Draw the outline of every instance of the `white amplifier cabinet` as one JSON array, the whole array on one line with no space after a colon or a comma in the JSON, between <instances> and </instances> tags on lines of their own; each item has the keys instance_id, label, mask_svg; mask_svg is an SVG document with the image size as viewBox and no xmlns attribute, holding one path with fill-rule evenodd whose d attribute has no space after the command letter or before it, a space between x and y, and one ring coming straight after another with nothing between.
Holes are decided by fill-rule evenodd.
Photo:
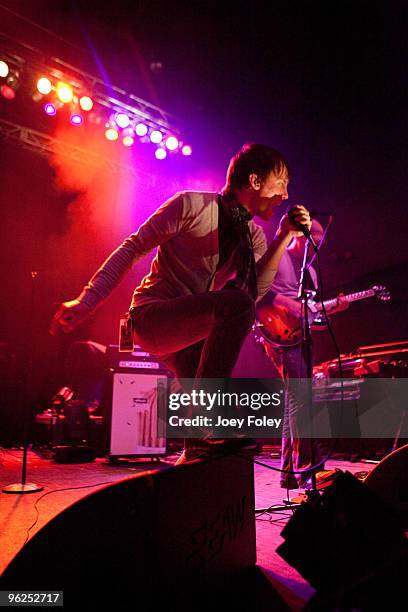
<instances>
[{"instance_id":1,"label":"white amplifier cabinet","mask_svg":"<svg viewBox=\"0 0 408 612\"><path fill-rule=\"evenodd\" d=\"M112 389L111 416L107 415L110 423L110 428L108 444L109 449L108 453L111 458L128 457L144 457L164 455L166 451L167 386L170 381L165 371L130 370L112 369Z\"/></svg>"}]
</instances>

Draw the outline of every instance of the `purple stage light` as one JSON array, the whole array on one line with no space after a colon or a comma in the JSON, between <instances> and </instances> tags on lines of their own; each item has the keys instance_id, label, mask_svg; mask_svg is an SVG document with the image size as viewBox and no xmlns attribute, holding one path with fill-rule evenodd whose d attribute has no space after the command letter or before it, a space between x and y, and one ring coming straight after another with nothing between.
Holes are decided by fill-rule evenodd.
<instances>
[{"instance_id":1,"label":"purple stage light","mask_svg":"<svg viewBox=\"0 0 408 612\"><path fill-rule=\"evenodd\" d=\"M47 115L52 116L56 115L57 111L56 107L51 103L46 103L44 107L44 110Z\"/></svg>"},{"instance_id":2,"label":"purple stage light","mask_svg":"<svg viewBox=\"0 0 408 612\"><path fill-rule=\"evenodd\" d=\"M118 127L122 128L123 129L127 128L130 124L130 120L128 116L124 113L117 113L115 116L115 121Z\"/></svg>"},{"instance_id":3,"label":"purple stage light","mask_svg":"<svg viewBox=\"0 0 408 612\"><path fill-rule=\"evenodd\" d=\"M81 125L83 123L83 119L82 115L76 113L71 115L70 120L71 124L77 126L77 125Z\"/></svg>"},{"instance_id":4,"label":"purple stage light","mask_svg":"<svg viewBox=\"0 0 408 612\"><path fill-rule=\"evenodd\" d=\"M135 127L135 133L140 137L142 137L146 135L148 131L148 127L143 123L138 123Z\"/></svg>"},{"instance_id":5,"label":"purple stage light","mask_svg":"<svg viewBox=\"0 0 408 612\"><path fill-rule=\"evenodd\" d=\"M155 155L156 159L161 160L165 159L167 157L167 153L165 149L163 148L157 148L155 152Z\"/></svg>"},{"instance_id":6,"label":"purple stage light","mask_svg":"<svg viewBox=\"0 0 408 612\"><path fill-rule=\"evenodd\" d=\"M157 130L153 130L150 135L150 139L152 143L157 144L158 144L162 141L163 137L163 135L161 131Z\"/></svg>"},{"instance_id":7,"label":"purple stage light","mask_svg":"<svg viewBox=\"0 0 408 612\"><path fill-rule=\"evenodd\" d=\"M165 144L168 150L173 151L174 151L178 148L179 144L179 142L177 138L173 136L171 136L167 138Z\"/></svg>"},{"instance_id":8,"label":"purple stage light","mask_svg":"<svg viewBox=\"0 0 408 612\"><path fill-rule=\"evenodd\" d=\"M192 153L192 148L188 145L184 145L182 148L182 154L186 156L190 156Z\"/></svg>"}]
</instances>

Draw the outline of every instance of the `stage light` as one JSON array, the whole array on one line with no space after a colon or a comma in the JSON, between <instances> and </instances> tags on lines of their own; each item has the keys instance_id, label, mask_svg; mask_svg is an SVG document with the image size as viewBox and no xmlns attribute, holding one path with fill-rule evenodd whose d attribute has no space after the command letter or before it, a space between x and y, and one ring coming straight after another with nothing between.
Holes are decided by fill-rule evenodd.
<instances>
[{"instance_id":1,"label":"stage light","mask_svg":"<svg viewBox=\"0 0 408 612\"><path fill-rule=\"evenodd\" d=\"M129 147L133 145L134 143L134 138L131 136L125 136L122 141L124 145L125 146Z\"/></svg>"},{"instance_id":2,"label":"stage light","mask_svg":"<svg viewBox=\"0 0 408 612\"><path fill-rule=\"evenodd\" d=\"M92 99L88 96L82 96L79 101L80 106L82 110L86 111L90 111L93 107L93 103Z\"/></svg>"},{"instance_id":3,"label":"stage light","mask_svg":"<svg viewBox=\"0 0 408 612\"><path fill-rule=\"evenodd\" d=\"M117 140L119 135L117 130L116 129L112 127L108 127L105 132L105 137L110 141L115 141Z\"/></svg>"},{"instance_id":4,"label":"stage light","mask_svg":"<svg viewBox=\"0 0 408 612\"><path fill-rule=\"evenodd\" d=\"M156 159L161 160L165 159L167 157L167 153L165 149L163 148L157 148L155 152L155 155Z\"/></svg>"},{"instance_id":5,"label":"stage light","mask_svg":"<svg viewBox=\"0 0 408 612\"><path fill-rule=\"evenodd\" d=\"M159 144L162 141L163 137L163 133L158 130L153 130L150 135L150 138L151 142L155 144Z\"/></svg>"},{"instance_id":6,"label":"stage light","mask_svg":"<svg viewBox=\"0 0 408 612\"><path fill-rule=\"evenodd\" d=\"M148 131L148 127L143 123L138 123L135 127L135 132L138 136L142 137L146 135Z\"/></svg>"},{"instance_id":7,"label":"stage light","mask_svg":"<svg viewBox=\"0 0 408 612\"><path fill-rule=\"evenodd\" d=\"M52 86L51 82L48 78L44 77L41 77L37 82L37 89L40 94L47 95L51 92L52 88Z\"/></svg>"},{"instance_id":8,"label":"stage light","mask_svg":"<svg viewBox=\"0 0 408 612\"><path fill-rule=\"evenodd\" d=\"M13 88L8 85L2 85L0 88L0 92L3 97L8 100L11 100L15 98L15 92Z\"/></svg>"},{"instance_id":9,"label":"stage light","mask_svg":"<svg viewBox=\"0 0 408 612\"><path fill-rule=\"evenodd\" d=\"M54 104L50 103L46 103L44 107L44 110L47 115L51 116L55 116L57 112L57 110Z\"/></svg>"},{"instance_id":10,"label":"stage light","mask_svg":"<svg viewBox=\"0 0 408 612\"><path fill-rule=\"evenodd\" d=\"M70 120L71 124L77 126L77 125L81 125L83 123L83 119L82 115L78 114L79 113L75 113L71 115Z\"/></svg>"},{"instance_id":11,"label":"stage light","mask_svg":"<svg viewBox=\"0 0 408 612\"><path fill-rule=\"evenodd\" d=\"M128 116L124 113L116 113L115 117L115 121L119 128L127 128L130 124L130 120Z\"/></svg>"},{"instance_id":12,"label":"stage light","mask_svg":"<svg viewBox=\"0 0 408 612\"><path fill-rule=\"evenodd\" d=\"M184 145L182 148L182 154L186 156L190 156L192 154L192 150L191 146L187 145Z\"/></svg>"},{"instance_id":13,"label":"stage light","mask_svg":"<svg viewBox=\"0 0 408 612\"><path fill-rule=\"evenodd\" d=\"M71 102L73 98L73 92L72 88L68 85L60 81L56 86L56 90L57 96L60 101L65 104Z\"/></svg>"},{"instance_id":14,"label":"stage light","mask_svg":"<svg viewBox=\"0 0 408 612\"><path fill-rule=\"evenodd\" d=\"M155 74L159 74L162 72L163 68L163 63L160 61L151 61L149 66L151 71Z\"/></svg>"},{"instance_id":15,"label":"stage light","mask_svg":"<svg viewBox=\"0 0 408 612\"><path fill-rule=\"evenodd\" d=\"M166 139L165 144L168 150L173 151L175 151L178 147L179 143L177 138L173 136L171 136Z\"/></svg>"},{"instance_id":16,"label":"stage light","mask_svg":"<svg viewBox=\"0 0 408 612\"><path fill-rule=\"evenodd\" d=\"M2 85L0 89L1 94L5 99L11 100L15 98L16 91L18 90L20 84L19 80L20 76L19 71L15 69L9 71L5 84Z\"/></svg>"},{"instance_id":17,"label":"stage light","mask_svg":"<svg viewBox=\"0 0 408 612\"><path fill-rule=\"evenodd\" d=\"M7 76L9 72L9 68L7 63L5 61L1 60L0 63L0 77L4 77L3 78Z\"/></svg>"},{"instance_id":18,"label":"stage light","mask_svg":"<svg viewBox=\"0 0 408 612\"><path fill-rule=\"evenodd\" d=\"M134 143L134 133L132 129L128 128L123 131L123 138L122 142L124 146L131 147Z\"/></svg>"}]
</instances>

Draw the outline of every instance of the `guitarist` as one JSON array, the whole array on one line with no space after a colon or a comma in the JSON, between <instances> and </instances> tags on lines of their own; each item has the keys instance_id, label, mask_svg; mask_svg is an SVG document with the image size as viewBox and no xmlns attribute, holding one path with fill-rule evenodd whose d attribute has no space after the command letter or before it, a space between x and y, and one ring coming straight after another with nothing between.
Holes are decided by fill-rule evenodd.
<instances>
[{"instance_id":1,"label":"guitarist","mask_svg":"<svg viewBox=\"0 0 408 612\"><path fill-rule=\"evenodd\" d=\"M281 469L281 488L288 488L305 487L311 472L306 471L310 465L310 440L297 436L297 416L299 412L307 407L306 398L300 394L299 390L291 388L290 379L306 378L306 362L300 344L290 347L277 348L266 342L264 347L273 365L277 375L286 381L286 390L282 438ZM295 320L299 321L301 317L301 302L297 299L300 275L306 240L303 235L292 238L281 260L280 265L270 290L259 304L270 304L283 309ZM323 238L323 229L319 221L313 220L311 229L312 237L318 246ZM306 288L316 291L317 287L317 275L314 268L310 267L306 273ZM318 442L313 440L315 464L323 460ZM348 308L348 302L339 297L336 305L330 313ZM303 474L293 474L289 472L305 470ZM319 468L323 471L323 465Z\"/></svg>"}]
</instances>

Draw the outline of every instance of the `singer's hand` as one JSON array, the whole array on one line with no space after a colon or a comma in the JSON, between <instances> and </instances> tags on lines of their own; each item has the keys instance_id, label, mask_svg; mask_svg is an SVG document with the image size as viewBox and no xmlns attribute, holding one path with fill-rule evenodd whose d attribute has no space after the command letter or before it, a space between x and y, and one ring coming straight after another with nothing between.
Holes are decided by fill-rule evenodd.
<instances>
[{"instance_id":1,"label":"singer's hand","mask_svg":"<svg viewBox=\"0 0 408 612\"><path fill-rule=\"evenodd\" d=\"M293 237L300 237L304 235L298 228L296 224L305 225L310 231L312 223L309 212L303 205L298 205L293 207L281 218L278 230L278 233L285 235L289 235Z\"/></svg>"},{"instance_id":2,"label":"singer's hand","mask_svg":"<svg viewBox=\"0 0 408 612\"><path fill-rule=\"evenodd\" d=\"M91 310L89 306L76 300L70 301L62 304L52 319L49 330L51 335L55 335L59 332L67 333L72 331L91 314Z\"/></svg>"}]
</instances>

